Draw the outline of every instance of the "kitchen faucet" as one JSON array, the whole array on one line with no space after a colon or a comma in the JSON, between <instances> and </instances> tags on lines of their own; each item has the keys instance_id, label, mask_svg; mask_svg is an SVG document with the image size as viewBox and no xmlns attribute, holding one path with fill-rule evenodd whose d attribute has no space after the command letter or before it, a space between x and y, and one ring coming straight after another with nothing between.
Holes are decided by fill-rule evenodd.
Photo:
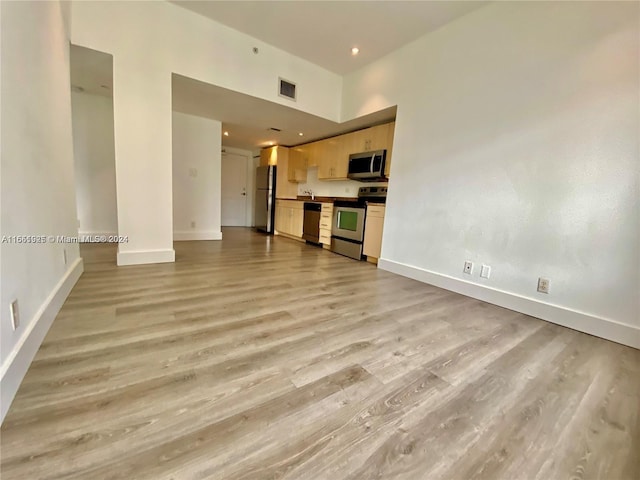
<instances>
[{"instance_id":1,"label":"kitchen faucet","mask_svg":"<svg viewBox=\"0 0 640 480\"><path fill-rule=\"evenodd\" d=\"M305 190L301 193L312 196L311 197L311 200L315 200L315 195L311 189L307 190Z\"/></svg>"}]
</instances>

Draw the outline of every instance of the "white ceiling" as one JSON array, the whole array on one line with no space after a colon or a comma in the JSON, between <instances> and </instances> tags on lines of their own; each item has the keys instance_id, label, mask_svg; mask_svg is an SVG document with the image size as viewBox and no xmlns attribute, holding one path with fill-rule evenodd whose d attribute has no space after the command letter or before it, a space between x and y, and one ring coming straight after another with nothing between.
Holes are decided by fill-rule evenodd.
<instances>
[{"instance_id":1,"label":"white ceiling","mask_svg":"<svg viewBox=\"0 0 640 480\"><path fill-rule=\"evenodd\" d=\"M467 13L489 3L485 1L254 1L208 1L174 0L173 3L198 13L339 74L345 74L356 70L373 61ZM355 58L351 54L351 49L355 45L361 50Z\"/></svg>"},{"instance_id":2,"label":"white ceiling","mask_svg":"<svg viewBox=\"0 0 640 480\"><path fill-rule=\"evenodd\" d=\"M75 91L110 97L112 96L113 84L113 68L112 55L83 47L71 45L70 50L70 77L72 89Z\"/></svg>"},{"instance_id":3,"label":"white ceiling","mask_svg":"<svg viewBox=\"0 0 640 480\"><path fill-rule=\"evenodd\" d=\"M489 2L480 1L298 1L174 1L179 5L211 18L330 70L342 74L355 70L396 49L410 41ZM174 74L172 78L173 110L219 120L230 136L222 136L222 146L253 150L266 146L271 143L291 146L395 119L396 107L340 124L285 106ZM111 97L113 88L112 55L71 45L71 82L73 90ZM356 58L351 56L350 50L356 44L362 51ZM280 132L271 131L270 127L279 128Z\"/></svg>"}]
</instances>

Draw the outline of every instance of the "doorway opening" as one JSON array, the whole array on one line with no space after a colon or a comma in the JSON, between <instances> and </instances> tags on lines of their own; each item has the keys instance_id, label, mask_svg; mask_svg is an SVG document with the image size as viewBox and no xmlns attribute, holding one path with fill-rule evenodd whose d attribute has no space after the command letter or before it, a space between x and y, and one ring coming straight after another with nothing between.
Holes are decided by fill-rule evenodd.
<instances>
[{"instance_id":1,"label":"doorway opening","mask_svg":"<svg viewBox=\"0 0 640 480\"><path fill-rule=\"evenodd\" d=\"M222 154L221 177L222 182L221 195L221 223L223 227L252 227L253 188L253 160L251 152L228 148L223 148Z\"/></svg>"},{"instance_id":2,"label":"doorway opening","mask_svg":"<svg viewBox=\"0 0 640 480\"><path fill-rule=\"evenodd\" d=\"M70 72L75 185L79 241L85 244L92 244L91 248L83 248L82 256L90 255L115 263L117 256L117 242L112 241L118 236L115 154L113 92L113 55L82 47L70 45Z\"/></svg>"}]
</instances>

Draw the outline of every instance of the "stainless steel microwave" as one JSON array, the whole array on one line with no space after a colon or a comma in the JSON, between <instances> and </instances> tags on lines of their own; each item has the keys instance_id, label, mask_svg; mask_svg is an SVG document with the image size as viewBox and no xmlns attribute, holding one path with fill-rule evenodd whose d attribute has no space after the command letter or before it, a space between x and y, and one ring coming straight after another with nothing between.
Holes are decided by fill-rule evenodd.
<instances>
[{"instance_id":1,"label":"stainless steel microwave","mask_svg":"<svg viewBox=\"0 0 640 480\"><path fill-rule=\"evenodd\" d=\"M360 181L386 181L384 173L386 156L386 150L375 151L353 154L349 155L348 174L348 178Z\"/></svg>"}]
</instances>

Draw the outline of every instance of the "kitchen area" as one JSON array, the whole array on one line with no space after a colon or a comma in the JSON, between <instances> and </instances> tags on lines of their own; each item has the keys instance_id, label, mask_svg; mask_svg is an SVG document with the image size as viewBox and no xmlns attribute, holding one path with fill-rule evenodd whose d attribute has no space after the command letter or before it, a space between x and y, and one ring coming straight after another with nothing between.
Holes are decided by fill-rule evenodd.
<instances>
[{"instance_id":1,"label":"kitchen area","mask_svg":"<svg viewBox=\"0 0 640 480\"><path fill-rule=\"evenodd\" d=\"M277 145L262 149L260 153L260 165L257 169L255 205L257 230L269 234L273 234L314 245L351 258L376 263L380 257L387 190L393 146L395 122L391 121L343 134L304 144L288 147Z\"/></svg>"}]
</instances>

